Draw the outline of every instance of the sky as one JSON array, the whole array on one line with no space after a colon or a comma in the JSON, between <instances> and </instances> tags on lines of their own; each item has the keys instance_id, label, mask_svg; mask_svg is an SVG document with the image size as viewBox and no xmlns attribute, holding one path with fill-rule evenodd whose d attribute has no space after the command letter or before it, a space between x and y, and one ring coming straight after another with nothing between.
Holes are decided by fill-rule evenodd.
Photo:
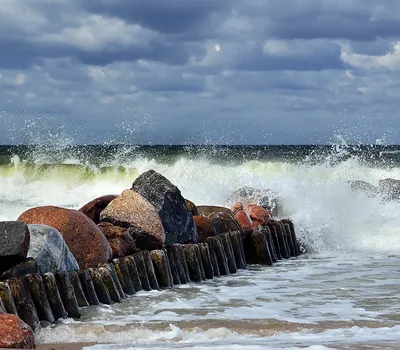
<instances>
[{"instance_id":1,"label":"sky","mask_svg":"<svg viewBox=\"0 0 400 350\"><path fill-rule=\"evenodd\" d=\"M49 142L86 144L119 143L144 144L302 144L329 143L338 138L353 143L379 143L400 144L400 1L396 0L39 0L0 0L0 144L41 143Z\"/></svg>"}]
</instances>

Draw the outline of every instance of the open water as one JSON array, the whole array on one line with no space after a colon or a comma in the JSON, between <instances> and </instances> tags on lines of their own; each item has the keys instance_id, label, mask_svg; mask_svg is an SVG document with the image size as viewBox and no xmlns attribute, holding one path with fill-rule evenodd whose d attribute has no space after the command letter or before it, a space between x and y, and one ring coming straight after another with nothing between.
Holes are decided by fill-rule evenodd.
<instances>
[{"instance_id":1,"label":"open water","mask_svg":"<svg viewBox=\"0 0 400 350\"><path fill-rule=\"evenodd\" d=\"M14 220L26 209L41 205L56 205L77 209L95 197L106 194L117 194L129 187L138 175L150 168L160 172L178 186L184 196L197 204L223 205L232 192L245 185L271 191L278 197L285 215L293 220L299 236L313 251L299 258L277 263L274 267L251 266L235 275L215 279L204 283L179 286L169 290L142 292L117 305L88 308L80 321L68 319L53 328L43 328L38 334L38 343L75 342L95 342L91 349L368 349L400 349L400 202L386 201L380 196L351 190L348 180L363 180L375 185L383 178L400 179L400 147L365 146L93 146L57 147L53 146L0 146L0 220Z\"/></svg>"}]
</instances>

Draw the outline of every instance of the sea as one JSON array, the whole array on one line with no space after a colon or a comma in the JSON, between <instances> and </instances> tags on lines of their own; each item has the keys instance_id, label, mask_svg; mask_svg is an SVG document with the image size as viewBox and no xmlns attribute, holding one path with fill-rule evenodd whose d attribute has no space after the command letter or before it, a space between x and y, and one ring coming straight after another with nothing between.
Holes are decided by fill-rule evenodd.
<instances>
[{"instance_id":1,"label":"sea","mask_svg":"<svg viewBox=\"0 0 400 350\"><path fill-rule=\"evenodd\" d=\"M43 327L37 334L37 344L72 343L90 343L84 349L194 349L255 349L400 349L400 201L386 200L380 195L352 189L349 181L362 180L376 186L380 180L387 178L400 179L400 146L334 144L322 146L211 146L185 145L179 146L91 145L79 146L54 144L25 146L0 146L0 220L14 220L29 207L53 205L77 209L98 196L122 193L143 172L153 169L166 177L180 189L184 197L199 205L224 205L232 193L241 187L248 186L272 193L279 201L281 207L280 216L292 218L298 237L308 249L305 255L276 263L273 267L252 265L236 274L201 283L175 286L171 289L139 293L121 303L87 308L80 320L66 319L51 327Z\"/></svg>"}]
</instances>

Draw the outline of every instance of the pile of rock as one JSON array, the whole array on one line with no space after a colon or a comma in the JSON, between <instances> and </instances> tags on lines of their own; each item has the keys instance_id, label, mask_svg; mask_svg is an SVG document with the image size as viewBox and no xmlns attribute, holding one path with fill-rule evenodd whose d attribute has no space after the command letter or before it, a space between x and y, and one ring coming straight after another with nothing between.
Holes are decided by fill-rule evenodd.
<instances>
[{"instance_id":1,"label":"pile of rock","mask_svg":"<svg viewBox=\"0 0 400 350\"><path fill-rule=\"evenodd\" d=\"M41 324L50 324L61 318L67 317L80 318L83 307L91 305L111 304L134 295L137 291L165 288L170 288L174 285L201 281L233 273L251 263L271 265L278 260L299 255L300 250L292 222L288 220L277 221L271 219L271 213L261 205L235 203L232 208L209 206L197 206L189 200L183 198L178 188L160 174L152 170L139 176L130 189L123 191L121 195L110 195L99 197L77 210L48 206L33 208L22 213L16 221L0 222L0 314L0 339L5 339L0 346L29 348L34 345L32 332L39 328Z\"/></svg>"}]
</instances>

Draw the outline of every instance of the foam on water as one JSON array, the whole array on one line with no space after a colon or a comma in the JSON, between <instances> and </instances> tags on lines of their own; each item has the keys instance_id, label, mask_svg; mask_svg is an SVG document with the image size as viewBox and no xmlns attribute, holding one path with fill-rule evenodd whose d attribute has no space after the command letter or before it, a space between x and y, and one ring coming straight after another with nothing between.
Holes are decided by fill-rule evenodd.
<instances>
[{"instance_id":1,"label":"foam on water","mask_svg":"<svg viewBox=\"0 0 400 350\"><path fill-rule=\"evenodd\" d=\"M194 345L201 349L207 347L229 349L233 346L245 346L250 349L260 347L273 348L343 344L357 344L370 341L378 342L393 342L400 334L398 322L400 299L397 292L400 280L398 272L400 265L399 257L353 257L343 255L339 257L313 257L289 260L276 265L272 268L255 266L231 276L216 279L199 284L184 285L161 291L141 292L121 304L89 308L81 321L66 320L54 329L42 329L37 340L44 343L76 341L120 344L122 350L133 344L138 348L162 348L167 346L173 348L187 348Z\"/></svg>"},{"instance_id":2,"label":"foam on water","mask_svg":"<svg viewBox=\"0 0 400 350\"><path fill-rule=\"evenodd\" d=\"M179 187L183 195L197 204L209 204L222 205L232 192L243 186L249 186L261 189L269 189L276 193L285 210L285 214L293 219L298 229L298 234L318 252L346 251L366 253L373 251L379 252L395 252L400 251L399 218L400 202L383 202L379 196L373 197L365 193L352 191L346 180L363 180L375 185L382 179L390 177L400 180L400 167L384 168L372 167L365 164L362 159L355 157L346 157L344 161L339 161L347 150L340 149L317 163L306 160L300 164L280 161L247 161L218 164L204 156L184 156L171 163L157 161L151 158L137 157L129 160L122 154L97 165L81 161L77 158L69 157L56 164L49 163L49 159L39 154L35 158L35 164L22 162L15 156L11 165L0 166L0 186L2 193L0 200L0 220L13 220L21 213L30 207L42 205L56 205L74 208L78 208L95 197L106 194L119 194L124 188L129 188L136 177L145 171L153 169L161 173Z\"/></svg>"}]
</instances>

